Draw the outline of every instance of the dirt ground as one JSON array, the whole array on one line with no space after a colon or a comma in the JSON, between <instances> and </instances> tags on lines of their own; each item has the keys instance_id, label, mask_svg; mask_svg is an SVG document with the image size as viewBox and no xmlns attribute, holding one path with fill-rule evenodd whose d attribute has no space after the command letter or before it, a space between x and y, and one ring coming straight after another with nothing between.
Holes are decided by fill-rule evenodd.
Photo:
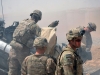
<instances>
[{"instance_id":1,"label":"dirt ground","mask_svg":"<svg viewBox=\"0 0 100 75\"><path fill-rule=\"evenodd\" d=\"M90 60L86 61L83 65L84 69L84 73L86 73L86 75L100 75L100 45L93 45L91 50L92 54L92 60Z\"/></svg>"}]
</instances>

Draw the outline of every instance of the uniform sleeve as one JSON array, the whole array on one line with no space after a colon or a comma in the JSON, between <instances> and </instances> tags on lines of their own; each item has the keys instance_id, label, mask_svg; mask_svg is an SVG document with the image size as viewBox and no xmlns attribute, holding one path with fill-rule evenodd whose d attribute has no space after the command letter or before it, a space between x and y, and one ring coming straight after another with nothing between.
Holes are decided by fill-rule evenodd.
<instances>
[{"instance_id":1,"label":"uniform sleeve","mask_svg":"<svg viewBox=\"0 0 100 75\"><path fill-rule=\"evenodd\" d=\"M91 35L88 35L87 39L86 40L87 41L87 44L86 44L86 51L88 51L89 52L91 50L91 47L92 47L92 38ZM88 41L87 41L88 40Z\"/></svg>"},{"instance_id":2,"label":"uniform sleeve","mask_svg":"<svg viewBox=\"0 0 100 75\"><path fill-rule=\"evenodd\" d=\"M73 56L71 54L67 54L63 56L62 59L62 65L64 73L64 75L74 75L73 71L74 69L73 70L74 63Z\"/></svg>"},{"instance_id":3,"label":"uniform sleeve","mask_svg":"<svg viewBox=\"0 0 100 75\"><path fill-rule=\"evenodd\" d=\"M40 36L41 34L41 28L38 26L37 25L36 32L36 36Z\"/></svg>"},{"instance_id":4,"label":"uniform sleeve","mask_svg":"<svg viewBox=\"0 0 100 75\"><path fill-rule=\"evenodd\" d=\"M55 74L56 66L56 65L53 59L52 58L48 58L50 59L47 59L47 63L46 67L47 71L48 74L53 75Z\"/></svg>"},{"instance_id":5,"label":"uniform sleeve","mask_svg":"<svg viewBox=\"0 0 100 75\"><path fill-rule=\"evenodd\" d=\"M41 32L41 28L36 24L35 24L31 26L31 29L32 33L36 35L36 36L40 36Z\"/></svg>"},{"instance_id":6,"label":"uniform sleeve","mask_svg":"<svg viewBox=\"0 0 100 75\"><path fill-rule=\"evenodd\" d=\"M23 62L21 68L21 75L27 75L27 67L26 62L28 58L29 57L26 57Z\"/></svg>"},{"instance_id":7,"label":"uniform sleeve","mask_svg":"<svg viewBox=\"0 0 100 75\"><path fill-rule=\"evenodd\" d=\"M86 32L82 40L82 41L86 46L86 50L88 53L91 49L92 43L92 38L90 33L88 32ZM85 40L85 44L84 42Z\"/></svg>"}]
</instances>

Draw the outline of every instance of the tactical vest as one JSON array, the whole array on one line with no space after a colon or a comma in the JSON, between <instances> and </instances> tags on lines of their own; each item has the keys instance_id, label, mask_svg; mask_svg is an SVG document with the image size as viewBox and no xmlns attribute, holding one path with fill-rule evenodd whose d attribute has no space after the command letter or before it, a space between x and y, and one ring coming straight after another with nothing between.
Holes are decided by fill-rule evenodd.
<instances>
[{"instance_id":1,"label":"tactical vest","mask_svg":"<svg viewBox=\"0 0 100 75\"><path fill-rule=\"evenodd\" d=\"M80 60L80 57L74 52L72 52L76 58L75 58L73 66L74 70L74 75L83 75L81 74L76 74L80 72L77 71L80 70L80 66L81 68L80 64L82 64L82 60ZM58 58L56 69L55 75L64 75L63 71L64 72L62 65L61 67L60 59L63 53L63 52L67 51L71 51L67 49L69 48L65 48L65 50L63 50L60 54Z\"/></svg>"},{"instance_id":2,"label":"tactical vest","mask_svg":"<svg viewBox=\"0 0 100 75\"><path fill-rule=\"evenodd\" d=\"M33 44L33 40L35 39L36 31L36 27L38 26L34 23L36 22L30 19L25 19L27 20L24 20L18 25L13 34L13 39L18 42L24 45L25 45L30 48L30 46L31 48Z\"/></svg>"},{"instance_id":3,"label":"tactical vest","mask_svg":"<svg viewBox=\"0 0 100 75\"><path fill-rule=\"evenodd\" d=\"M47 56L43 56L37 57L34 55L33 55L28 59L27 68L27 74L30 75L47 75L46 66L47 61L48 57Z\"/></svg>"}]
</instances>

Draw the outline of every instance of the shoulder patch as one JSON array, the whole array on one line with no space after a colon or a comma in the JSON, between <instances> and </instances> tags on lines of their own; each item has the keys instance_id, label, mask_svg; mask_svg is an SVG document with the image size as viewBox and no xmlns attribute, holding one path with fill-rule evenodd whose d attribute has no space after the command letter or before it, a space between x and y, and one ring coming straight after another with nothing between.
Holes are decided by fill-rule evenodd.
<instances>
[{"instance_id":1,"label":"shoulder patch","mask_svg":"<svg viewBox=\"0 0 100 75\"><path fill-rule=\"evenodd\" d=\"M73 59L71 54L66 54L63 59L63 65L72 65L73 63Z\"/></svg>"}]
</instances>

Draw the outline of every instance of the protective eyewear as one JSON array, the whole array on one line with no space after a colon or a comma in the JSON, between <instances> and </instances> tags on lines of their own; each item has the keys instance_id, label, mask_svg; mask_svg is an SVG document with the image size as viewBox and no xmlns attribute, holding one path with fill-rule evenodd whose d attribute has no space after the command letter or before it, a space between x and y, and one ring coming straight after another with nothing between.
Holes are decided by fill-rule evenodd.
<instances>
[{"instance_id":1,"label":"protective eyewear","mask_svg":"<svg viewBox=\"0 0 100 75\"><path fill-rule=\"evenodd\" d=\"M74 41L78 42L81 42L81 39L77 39Z\"/></svg>"}]
</instances>

